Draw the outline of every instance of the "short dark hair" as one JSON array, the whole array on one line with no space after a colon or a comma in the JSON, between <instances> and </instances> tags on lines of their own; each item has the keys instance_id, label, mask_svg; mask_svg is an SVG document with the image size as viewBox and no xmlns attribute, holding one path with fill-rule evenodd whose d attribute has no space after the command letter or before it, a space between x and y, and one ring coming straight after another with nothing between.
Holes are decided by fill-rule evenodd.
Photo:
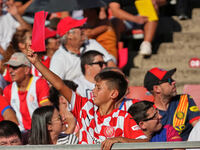
<instances>
[{"instance_id":1,"label":"short dark hair","mask_svg":"<svg viewBox=\"0 0 200 150\"><path fill-rule=\"evenodd\" d=\"M101 72L96 75L95 77L95 81L100 82L98 81L106 80L107 82L108 89L109 88L115 88L117 89L119 93L116 99L116 101L120 100L125 94L127 90L128 86L128 83L124 76L120 73L115 71L104 71L106 72Z\"/></svg>"},{"instance_id":2,"label":"short dark hair","mask_svg":"<svg viewBox=\"0 0 200 150\"><path fill-rule=\"evenodd\" d=\"M46 144L51 144L50 134L49 133L48 129L48 125L51 121L53 114L53 113L56 108L53 106L44 106L37 108L33 113L32 117L31 130L29 144L33 145Z\"/></svg>"},{"instance_id":3,"label":"short dark hair","mask_svg":"<svg viewBox=\"0 0 200 150\"><path fill-rule=\"evenodd\" d=\"M22 141L22 137L19 127L13 122L8 120L4 120L0 122L0 137L6 137L6 138L10 137L14 135L17 135Z\"/></svg>"},{"instance_id":4,"label":"short dark hair","mask_svg":"<svg viewBox=\"0 0 200 150\"><path fill-rule=\"evenodd\" d=\"M86 52L81 55L81 69L83 74L85 74L85 65L88 64L92 63L94 61L94 57L98 55L101 55L102 57L105 56L101 53L97 51L93 50L90 50Z\"/></svg>"},{"instance_id":5,"label":"short dark hair","mask_svg":"<svg viewBox=\"0 0 200 150\"><path fill-rule=\"evenodd\" d=\"M142 101L132 104L128 110L128 113L131 114L131 115L136 122L138 125L139 123L139 122L145 119L147 119L148 115L147 116L147 112L152 106L153 108L154 103L149 101Z\"/></svg>"},{"instance_id":6,"label":"short dark hair","mask_svg":"<svg viewBox=\"0 0 200 150\"><path fill-rule=\"evenodd\" d=\"M58 110L59 110L59 98L60 94L58 90L54 87L52 86L49 91L49 99ZM74 82L70 80L63 80L64 84L66 85L75 92L78 86L79 85Z\"/></svg>"}]
</instances>

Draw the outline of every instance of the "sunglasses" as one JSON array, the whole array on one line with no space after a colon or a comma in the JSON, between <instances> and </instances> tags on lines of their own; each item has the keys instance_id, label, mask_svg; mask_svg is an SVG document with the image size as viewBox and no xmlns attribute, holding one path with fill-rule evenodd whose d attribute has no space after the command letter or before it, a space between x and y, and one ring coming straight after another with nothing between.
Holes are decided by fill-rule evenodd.
<instances>
[{"instance_id":1,"label":"sunglasses","mask_svg":"<svg viewBox=\"0 0 200 150\"><path fill-rule=\"evenodd\" d=\"M9 68L13 68L11 69L16 70L19 68L24 66L25 65L13 66L10 65Z\"/></svg>"},{"instance_id":2,"label":"sunglasses","mask_svg":"<svg viewBox=\"0 0 200 150\"><path fill-rule=\"evenodd\" d=\"M158 119L159 112L157 108L156 111L154 115L152 117L145 119L141 120L143 121L156 120Z\"/></svg>"},{"instance_id":3,"label":"sunglasses","mask_svg":"<svg viewBox=\"0 0 200 150\"><path fill-rule=\"evenodd\" d=\"M170 85L175 81L171 78L167 78L169 79L162 80L158 83L160 84L168 82Z\"/></svg>"},{"instance_id":4,"label":"sunglasses","mask_svg":"<svg viewBox=\"0 0 200 150\"><path fill-rule=\"evenodd\" d=\"M100 61L98 62L89 63L89 65L95 65L96 64L100 66L100 68L102 68L104 64L105 65L107 66L107 62L101 61Z\"/></svg>"}]
</instances>

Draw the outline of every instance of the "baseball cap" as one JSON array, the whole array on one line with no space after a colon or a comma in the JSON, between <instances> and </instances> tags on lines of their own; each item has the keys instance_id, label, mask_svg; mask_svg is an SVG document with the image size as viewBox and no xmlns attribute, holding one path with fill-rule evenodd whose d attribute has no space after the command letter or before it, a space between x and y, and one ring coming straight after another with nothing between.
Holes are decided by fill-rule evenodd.
<instances>
[{"instance_id":1,"label":"baseball cap","mask_svg":"<svg viewBox=\"0 0 200 150\"><path fill-rule=\"evenodd\" d=\"M15 66L25 65L29 67L31 67L31 64L24 54L20 52L15 52L11 57L8 62L7 62L3 64L8 65L14 66L17 67Z\"/></svg>"},{"instance_id":2,"label":"baseball cap","mask_svg":"<svg viewBox=\"0 0 200 150\"><path fill-rule=\"evenodd\" d=\"M146 73L144 80L144 87L149 91L153 90L153 86L155 85L159 85L161 81L164 81L171 77L176 71L176 68L173 69L168 71L160 68L155 67L157 68L153 68Z\"/></svg>"},{"instance_id":3,"label":"baseball cap","mask_svg":"<svg viewBox=\"0 0 200 150\"><path fill-rule=\"evenodd\" d=\"M46 27L45 28L45 40L49 38L57 36L56 35L56 31L50 28Z\"/></svg>"},{"instance_id":4,"label":"baseball cap","mask_svg":"<svg viewBox=\"0 0 200 150\"><path fill-rule=\"evenodd\" d=\"M80 20L74 19L68 16L69 17L66 17L60 20L60 21L57 26L57 34L60 36L62 36L66 34L70 29L82 26L87 20L87 18L82 19Z\"/></svg>"}]
</instances>

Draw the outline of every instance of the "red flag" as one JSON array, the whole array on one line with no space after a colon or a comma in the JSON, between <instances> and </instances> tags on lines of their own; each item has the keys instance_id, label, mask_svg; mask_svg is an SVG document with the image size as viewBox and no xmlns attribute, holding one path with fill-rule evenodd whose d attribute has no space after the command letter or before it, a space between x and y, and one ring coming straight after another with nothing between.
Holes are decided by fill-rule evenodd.
<instances>
[{"instance_id":1,"label":"red flag","mask_svg":"<svg viewBox=\"0 0 200 150\"><path fill-rule=\"evenodd\" d=\"M48 12L41 11L36 13L35 14L33 27L32 38L32 43L31 48L36 52L42 52L46 50L45 45L45 22Z\"/></svg>"}]
</instances>

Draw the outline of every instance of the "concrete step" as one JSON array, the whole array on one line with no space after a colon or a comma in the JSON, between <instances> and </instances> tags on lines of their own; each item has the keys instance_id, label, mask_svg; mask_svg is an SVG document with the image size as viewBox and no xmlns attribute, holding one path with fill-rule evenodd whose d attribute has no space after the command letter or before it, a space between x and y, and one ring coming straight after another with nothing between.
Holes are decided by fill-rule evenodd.
<instances>
[{"instance_id":1,"label":"concrete step","mask_svg":"<svg viewBox=\"0 0 200 150\"><path fill-rule=\"evenodd\" d=\"M177 55L165 55L162 54L158 55L152 55L151 58L145 59L139 56L136 56L135 60L134 58L134 62L135 66L136 66L140 68L152 68L156 66L159 67L164 68L169 67L167 68L172 68L177 67L183 69L190 69L189 60L190 62L191 58L200 58L200 54L196 55L183 55L185 54ZM140 57L141 60L140 61L138 57Z\"/></svg>"},{"instance_id":2,"label":"concrete step","mask_svg":"<svg viewBox=\"0 0 200 150\"><path fill-rule=\"evenodd\" d=\"M187 84L200 84L200 78L198 78L200 75L200 69L181 69L177 68L177 70L175 74L173 75L173 79L175 79L177 83L178 92L181 93L184 85ZM129 83L129 85L134 86L143 86L144 77L146 73L150 68L140 69L132 68L130 72ZM163 68L169 70L169 69L173 69L171 68ZM155 67L157 67L156 65Z\"/></svg>"},{"instance_id":3,"label":"concrete step","mask_svg":"<svg viewBox=\"0 0 200 150\"><path fill-rule=\"evenodd\" d=\"M200 18L200 8L194 8L192 11L192 19L195 19Z\"/></svg>"},{"instance_id":4,"label":"concrete step","mask_svg":"<svg viewBox=\"0 0 200 150\"><path fill-rule=\"evenodd\" d=\"M180 54L187 54L185 55L190 54L196 54L200 52L200 41L199 43L193 42L190 42L186 43L162 43L159 48L158 53L167 54L177 54L175 55Z\"/></svg>"},{"instance_id":5,"label":"concrete step","mask_svg":"<svg viewBox=\"0 0 200 150\"><path fill-rule=\"evenodd\" d=\"M174 33L173 34L173 42L176 43L184 43L184 44L192 42L193 43L199 43L200 39L200 32L196 32L192 33L194 32L186 33L176 32Z\"/></svg>"},{"instance_id":6,"label":"concrete step","mask_svg":"<svg viewBox=\"0 0 200 150\"><path fill-rule=\"evenodd\" d=\"M200 32L199 23L200 25L200 18L193 19L183 20L179 20L177 16L175 16L171 17L175 20L173 21L176 22L176 24L174 24L173 25L174 32L176 28L177 30L177 25L175 25L178 23L181 27L181 32L187 32L185 33L192 32Z\"/></svg>"},{"instance_id":7,"label":"concrete step","mask_svg":"<svg viewBox=\"0 0 200 150\"><path fill-rule=\"evenodd\" d=\"M179 20L178 17L174 16L172 17L161 17L159 20L158 29L157 27L157 32L160 34L171 34L175 32L189 33L193 32L192 33L200 32L199 23L200 25L200 18L184 20L182 21Z\"/></svg>"}]
</instances>

